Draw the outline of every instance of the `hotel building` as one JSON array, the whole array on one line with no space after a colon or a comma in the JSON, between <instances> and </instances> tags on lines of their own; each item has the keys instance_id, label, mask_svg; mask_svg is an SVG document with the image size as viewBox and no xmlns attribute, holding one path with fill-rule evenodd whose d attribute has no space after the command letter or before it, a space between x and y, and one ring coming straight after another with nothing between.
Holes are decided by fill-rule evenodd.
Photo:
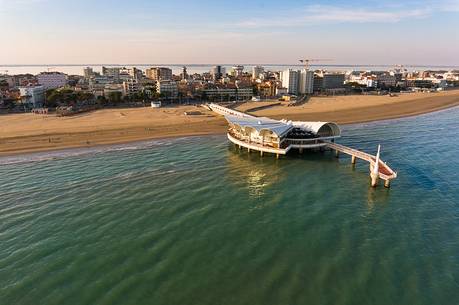
<instances>
[{"instance_id":1,"label":"hotel building","mask_svg":"<svg viewBox=\"0 0 459 305\"><path fill-rule=\"evenodd\" d=\"M42 72L36 76L37 80L40 85L42 85L45 90L58 88L63 87L66 85L67 81L67 75L63 73L57 72Z\"/></svg>"},{"instance_id":2,"label":"hotel building","mask_svg":"<svg viewBox=\"0 0 459 305\"><path fill-rule=\"evenodd\" d=\"M172 78L172 71L170 68L162 67L151 67L153 68L146 69L146 77L150 79L158 81L162 81L171 80Z\"/></svg>"},{"instance_id":3,"label":"hotel building","mask_svg":"<svg viewBox=\"0 0 459 305\"><path fill-rule=\"evenodd\" d=\"M295 70L289 69L286 70L281 73L282 86L286 88L287 88L289 94L298 94L299 72Z\"/></svg>"},{"instance_id":4,"label":"hotel building","mask_svg":"<svg viewBox=\"0 0 459 305\"><path fill-rule=\"evenodd\" d=\"M313 92L314 77L314 73L315 72L304 69L299 72L299 76L298 93L301 94L312 94Z\"/></svg>"},{"instance_id":5,"label":"hotel building","mask_svg":"<svg viewBox=\"0 0 459 305\"><path fill-rule=\"evenodd\" d=\"M156 87L157 93L161 94L162 98L169 99L176 99L178 96L178 87L176 82L174 81L169 80L165 80L163 81L159 81Z\"/></svg>"}]
</instances>

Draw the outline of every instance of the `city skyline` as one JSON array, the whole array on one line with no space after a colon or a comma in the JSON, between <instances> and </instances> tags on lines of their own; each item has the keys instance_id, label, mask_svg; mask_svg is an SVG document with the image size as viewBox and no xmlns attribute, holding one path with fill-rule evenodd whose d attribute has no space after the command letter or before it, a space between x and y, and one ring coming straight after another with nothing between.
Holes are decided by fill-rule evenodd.
<instances>
[{"instance_id":1,"label":"city skyline","mask_svg":"<svg viewBox=\"0 0 459 305\"><path fill-rule=\"evenodd\" d=\"M0 64L83 64L110 63L114 64L159 62L172 64L229 63L253 63L294 64L303 57L333 59L323 64L355 64L384 65L396 64L427 65L459 65L456 51L459 47L459 35L455 29L459 28L459 0L437 2L428 0L420 1L406 1L403 5L393 1L314 1L284 1L281 5L273 1L233 1L229 4L210 1L200 1L152 3L148 1L135 0L128 3L108 1L91 2L87 0L76 3L52 0L0 0L0 25L6 29L4 40L10 46L0 49Z\"/></svg>"}]
</instances>

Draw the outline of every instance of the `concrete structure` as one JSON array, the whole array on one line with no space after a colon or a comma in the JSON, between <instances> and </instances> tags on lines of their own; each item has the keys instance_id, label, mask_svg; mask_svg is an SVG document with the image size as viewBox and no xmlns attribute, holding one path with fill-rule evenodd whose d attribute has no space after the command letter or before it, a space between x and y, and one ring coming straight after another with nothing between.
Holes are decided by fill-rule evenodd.
<instances>
[{"instance_id":1,"label":"concrete structure","mask_svg":"<svg viewBox=\"0 0 459 305\"><path fill-rule=\"evenodd\" d=\"M132 78L138 81L142 80L143 76L143 71L135 67L133 67L128 69L128 75Z\"/></svg>"},{"instance_id":2,"label":"concrete structure","mask_svg":"<svg viewBox=\"0 0 459 305\"><path fill-rule=\"evenodd\" d=\"M124 96L128 95L128 96L139 92L141 87L139 83L136 79L130 79L123 82L123 94Z\"/></svg>"},{"instance_id":3,"label":"concrete structure","mask_svg":"<svg viewBox=\"0 0 459 305\"><path fill-rule=\"evenodd\" d=\"M45 101L45 90L44 86L29 86L27 87L19 87L21 99L23 104L25 104L29 107L34 108L42 108Z\"/></svg>"},{"instance_id":4,"label":"concrete structure","mask_svg":"<svg viewBox=\"0 0 459 305\"><path fill-rule=\"evenodd\" d=\"M180 74L182 80L186 80L190 77L188 75L186 66L184 66L182 67L182 71L181 76Z\"/></svg>"},{"instance_id":5,"label":"concrete structure","mask_svg":"<svg viewBox=\"0 0 459 305\"><path fill-rule=\"evenodd\" d=\"M219 65L212 67L211 71L210 72L211 76L214 81L219 80L225 76L226 76L226 72L225 68Z\"/></svg>"},{"instance_id":6,"label":"concrete structure","mask_svg":"<svg viewBox=\"0 0 459 305\"><path fill-rule=\"evenodd\" d=\"M289 94L298 94L299 74L299 72L295 70L289 69L286 70L281 73L282 86L286 88L287 88Z\"/></svg>"},{"instance_id":7,"label":"concrete structure","mask_svg":"<svg viewBox=\"0 0 459 305\"><path fill-rule=\"evenodd\" d=\"M208 99L213 100L217 99L218 100L245 100L253 98L253 89L250 87L244 88L218 87L216 88L212 88L203 90Z\"/></svg>"},{"instance_id":8,"label":"concrete structure","mask_svg":"<svg viewBox=\"0 0 459 305\"><path fill-rule=\"evenodd\" d=\"M89 78L95 77L95 72L94 74L93 68L89 67L87 67L83 69L84 78L87 79L91 79Z\"/></svg>"},{"instance_id":9,"label":"concrete structure","mask_svg":"<svg viewBox=\"0 0 459 305\"><path fill-rule=\"evenodd\" d=\"M269 81L265 82L258 84L257 85L258 94L262 97L274 97L276 94L276 87L277 89L276 82L274 81Z\"/></svg>"},{"instance_id":10,"label":"concrete structure","mask_svg":"<svg viewBox=\"0 0 459 305\"><path fill-rule=\"evenodd\" d=\"M63 73L57 72L42 72L36 76L38 83L43 86L45 90L52 89L60 88L65 86L67 82L67 75Z\"/></svg>"},{"instance_id":11,"label":"concrete structure","mask_svg":"<svg viewBox=\"0 0 459 305\"><path fill-rule=\"evenodd\" d=\"M378 151L376 156L371 155L333 142L341 136L341 130L337 124L330 122L295 122L283 120L275 120L264 117L256 117L231 109L215 104L210 104L209 108L215 112L224 115L229 125L227 135L228 139L240 148L244 147L251 151L259 151L261 156L265 153L270 153L275 154L278 159L280 155L284 155L293 149L298 149L301 154L304 149L323 149L327 148L335 150L337 158L340 152L351 155L351 161L354 165L357 157L370 163L370 170L371 186L375 187L380 179L386 180L385 186L389 188L391 180L397 178L397 173L392 170L387 164L380 160L380 147L378 147Z\"/></svg>"},{"instance_id":12,"label":"concrete structure","mask_svg":"<svg viewBox=\"0 0 459 305\"><path fill-rule=\"evenodd\" d=\"M237 65L232 67L233 73L233 75L237 78L239 78L243 76L244 66L240 65Z\"/></svg>"},{"instance_id":13,"label":"concrete structure","mask_svg":"<svg viewBox=\"0 0 459 305\"><path fill-rule=\"evenodd\" d=\"M172 80L172 71L170 68L162 67L151 67L153 68L146 69L146 77L153 80L160 81Z\"/></svg>"},{"instance_id":14,"label":"concrete structure","mask_svg":"<svg viewBox=\"0 0 459 305\"><path fill-rule=\"evenodd\" d=\"M314 75L313 82L313 91L316 92L321 91L323 87L323 77L318 75Z\"/></svg>"},{"instance_id":15,"label":"concrete structure","mask_svg":"<svg viewBox=\"0 0 459 305\"><path fill-rule=\"evenodd\" d=\"M280 96L287 95L288 93L288 89L284 87L277 87L276 90L276 96Z\"/></svg>"},{"instance_id":16,"label":"concrete structure","mask_svg":"<svg viewBox=\"0 0 459 305\"><path fill-rule=\"evenodd\" d=\"M298 89L298 93L301 94L311 94L313 93L314 73L313 71L309 71L309 70L304 69L299 72Z\"/></svg>"},{"instance_id":17,"label":"concrete structure","mask_svg":"<svg viewBox=\"0 0 459 305\"><path fill-rule=\"evenodd\" d=\"M337 89L342 88L344 87L345 75L341 73L325 73L323 76L323 81L322 88L325 89Z\"/></svg>"},{"instance_id":18,"label":"concrete structure","mask_svg":"<svg viewBox=\"0 0 459 305\"><path fill-rule=\"evenodd\" d=\"M108 67L102 67L102 75L108 78L110 78L114 81L119 81L120 79L120 72L121 68L117 67L112 67L106 68Z\"/></svg>"},{"instance_id":19,"label":"concrete structure","mask_svg":"<svg viewBox=\"0 0 459 305\"><path fill-rule=\"evenodd\" d=\"M370 166L370 170L371 186L373 187L377 186L379 178L385 181L384 187L390 187L390 180L397 178L397 173L390 168L387 164L380 159L380 145L378 145L377 155L376 156L354 149L339 144L333 143L328 143L327 147L334 150L338 158L340 152L351 156L351 163L355 165L356 159L360 159L369 162Z\"/></svg>"},{"instance_id":20,"label":"concrete structure","mask_svg":"<svg viewBox=\"0 0 459 305\"><path fill-rule=\"evenodd\" d=\"M178 95L178 87L176 81L167 80L166 81L162 81L158 82L157 87L156 86L157 91L161 96L162 98L169 99L177 99Z\"/></svg>"},{"instance_id":21,"label":"concrete structure","mask_svg":"<svg viewBox=\"0 0 459 305\"><path fill-rule=\"evenodd\" d=\"M260 66L255 66L253 67L252 68L252 79L255 80L260 78L260 75L264 73L264 67Z\"/></svg>"},{"instance_id":22,"label":"concrete structure","mask_svg":"<svg viewBox=\"0 0 459 305\"><path fill-rule=\"evenodd\" d=\"M110 94L113 93L119 93L121 96L124 95L124 90L122 85L120 84L106 84L103 89L103 96L108 99L110 98Z\"/></svg>"},{"instance_id":23,"label":"concrete structure","mask_svg":"<svg viewBox=\"0 0 459 305\"><path fill-rule=\"evenodd\" d=\"M377 87L392 87L396 86L397 82L397 79L395 75L391 75L387 73L376 76Z\"/></svg>"}]
</instances>

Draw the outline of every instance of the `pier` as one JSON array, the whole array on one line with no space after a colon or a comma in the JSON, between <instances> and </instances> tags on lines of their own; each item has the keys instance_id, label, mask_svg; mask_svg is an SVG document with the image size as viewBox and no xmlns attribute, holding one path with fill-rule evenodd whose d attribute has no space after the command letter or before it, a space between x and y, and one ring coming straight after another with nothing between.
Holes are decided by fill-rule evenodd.
<instances>
[{"instance_id":1,"label":"pier","mask_svg":"<svg viewBox=\"0 0 459 305\"><path fill-rule=\"evenodd\" d=\"M356 159L359 159L368 162L370 166L370 172L371 184L374 188L378 183L379 178L384 181L384 186L388 188L391 180L397 178L397 173L393 170L384 162L380 158L380 144L378 147L378 152L376 156L339 144L330 142L326 144L328 148L335 151L336 157L341 153L351 156L351 160L352 164L356 164Z\"/></svg>"},{"instance_id":2,"label":"pier","mask_svg":"<svg viewBox=\"0 0 459 305\"><path fill-rule=\"evenodd\" d=\"M245 148L249 151L258 151L262 157L265 153L275 154L278 159L281 155L286 155L291 149L296 149L301 153L306 149L327 149L334 150L337 158L342 153L351 156L351 161L354 165L358 159L368 162L369 166L371 186L375 188L378 184L379 180L383 180L385 187L389 188L391 181L397 177L397 173L393 170L384 162L380 158L380 144L376 155L372 155L334 142L341 137L341 131L338 125L332 122L308 122L298 121L276 120L264 117L258 117L232 109L227 108L216 104L209 104L209 109L221 115L224 115L229 125L227 136L230 141L239 147L239 149Z\"/></svg>"}]
</instances>

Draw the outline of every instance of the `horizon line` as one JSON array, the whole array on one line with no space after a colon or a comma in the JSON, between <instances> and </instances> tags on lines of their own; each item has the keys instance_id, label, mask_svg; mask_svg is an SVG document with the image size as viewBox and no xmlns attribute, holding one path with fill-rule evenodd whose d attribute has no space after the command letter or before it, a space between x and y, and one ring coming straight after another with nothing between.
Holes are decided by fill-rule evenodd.
<instances>
[{"instance_id":1,"label":"horizon line","mask_svg":"<svg viewBox=\"0 0 459 305\"><path fill-rule=\"evenodd\" d=\"M282 63L187 63L118 63L87 63L69 64L61 63L39 64L4 64L0 63L0 67L32 67L49 66L47 67L56 66L168 66L166 65L174 66L213 66L217 65L224 66L247 65L255 65L266 66L304 66L304 64ZM360 66L376 67L381 66L398 66L400 65L404 67L459 67L459 64L362 64L341 63L337 64L309 64L309 66Z\"/></svg>"}]
</instances>

